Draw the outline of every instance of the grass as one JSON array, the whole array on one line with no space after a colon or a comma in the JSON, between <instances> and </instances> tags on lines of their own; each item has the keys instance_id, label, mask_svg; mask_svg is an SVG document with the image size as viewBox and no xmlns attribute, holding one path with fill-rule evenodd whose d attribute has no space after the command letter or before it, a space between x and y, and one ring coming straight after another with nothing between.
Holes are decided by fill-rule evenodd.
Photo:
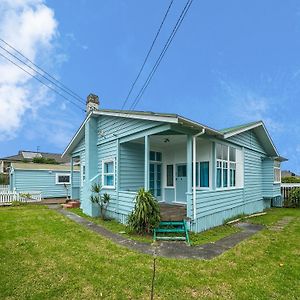
<instances>
[{"instance_id":1,"label":"grass","mask_svg":"<svg viewBox=\"0 0 300 300\"><path fill-rule=\"evenodd\" d=\"M0 212L0 222L1 226L0 237L0 291L1 299L149 299L153 260L151 256L138 253L117 245L46 207L29 205L14 207L1 207ZM263 230L211 261L171 259L158 257L156 261L155 299L299 299L300 291L300 250L299 246L300 232L300 209L271 209L266 216L258 217L250 221L269 225L287 215L295 218L281 231Z\"/></svg>"},{"instance_id":2,"label":"grass","mask_svg":"<svg viewBox=\"0 0 300 300\"><path fill-rule=\"evenodd\" d=\"M100 218L93 218L83 213L80 208L73 208L69 210L86 219L102 226L111 231L115 233L121 234L131 239L142 242L149 243L153 243L153 235L140 235L129 232L127 226L118 222L114 220L104 220ZM222 225L224 226L219 226L201 233L190 233L190 237L191 245L195 246L196 245L202 245L202 244L214 242L222 238L230 235L241 230L235 226L229 225ZM171 236L170 232L167 236ZM177 234L173 234L174 236Z\"/></svg>"}]
</instances>

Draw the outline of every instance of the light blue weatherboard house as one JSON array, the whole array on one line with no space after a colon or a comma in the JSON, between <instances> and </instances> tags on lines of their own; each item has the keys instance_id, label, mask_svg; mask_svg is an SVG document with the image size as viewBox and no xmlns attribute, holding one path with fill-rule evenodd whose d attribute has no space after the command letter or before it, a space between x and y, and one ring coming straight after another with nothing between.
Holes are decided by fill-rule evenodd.
<instances>
[{"instance_id":1,"label":"light blue weatherboard house","mask_svg":"<svg viewBox=\"0 0 300 300\"><path fill-rule=\"evenodd\" d=\"M70 166L66 165L28 163L20 162L12 162L9 175L10 177L10 190L24 193L28 192L29 194L33 191L37 192L41 192L41 198L57 198L70 196L71 193L70 188L71 177L70 172ZM78 198L79 194L80 178L78 165L77 167L73 167L73 175L72 194L74 198Z\"/></svg>"},{"instance_id":2,"label":"light blue weatherboard house","mask_svg":"<svg viewBox=\"0 0 300 300\"><path fill-rule=\"evenodd\" d=\"M221 224L227 219L240 214L249 214L262 211L272 205L281 206L280 179L280 163L285 160L279 155L263 122L261 121L222 130L216 130L178 115L147 112L98 109L99 101L97 96L90 94L87 101L87 116L62 155L70 155L72 166L74 159L81 159L81 179L80 198L82 211L91 216L98 215L97 207L90 202L91 186L94 182L100 182L104 191L112 195L107 214L125 224L128 214L133 210L136 191L142 187L151 191L160 202L178 206L186 205L186 213L191 231L199 232Z\"/></svg>"}]
</instances>

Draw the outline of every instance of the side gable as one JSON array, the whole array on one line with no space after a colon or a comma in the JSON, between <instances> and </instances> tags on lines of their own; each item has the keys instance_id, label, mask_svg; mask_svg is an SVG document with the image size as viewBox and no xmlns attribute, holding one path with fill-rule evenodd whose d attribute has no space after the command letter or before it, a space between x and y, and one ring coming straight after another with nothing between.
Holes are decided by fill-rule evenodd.
<instances>
[{"instance_id":1,"label":"side gable","mask_svg":"<svg viewBox=\"0 0 300 300\"><path fill-rule=\"evenodd\" d=\"M279 154L262 120L257 122L254 122L243 125L222 130L224 134L224 138L235 142L239 144L249 148L266 154L271 157L279 158ZM279 159L284 159L283 157Z\"/></svg>"},{"instance_id":2,"label":"side gable","mask_svg":"<svg viewBox=\"0 0 300 300\"><path fill-rule=\"evenodd\" d=\"M267 153L263 146L262 146L261 142L258 138L253 130L249 130L249 131L244 132L233 136L229 138L227 138L227 140L237 144L244 147L266 154Z\"/></svg>"},{"instance_id":3,"label":"side gable","mask_svg":"<svg viewBox=\"0 0 300 300\"><path fill-rule=\"evenodd\" d=\"M85 147L85 137L83 137L78 143L73 150L72 153L77 153L83 151L84 151Z\"/></svg>"}]
</instances>

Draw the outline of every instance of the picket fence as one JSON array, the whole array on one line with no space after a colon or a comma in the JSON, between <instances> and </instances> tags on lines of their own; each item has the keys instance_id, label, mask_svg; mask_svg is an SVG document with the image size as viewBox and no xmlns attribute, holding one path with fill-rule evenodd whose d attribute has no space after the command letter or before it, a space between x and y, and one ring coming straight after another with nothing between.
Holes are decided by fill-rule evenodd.
<instances>
[{"instance_id":1,"label":"picket fence","mask_svg":"<svg viewBox=\"0 0 300 300\"><path fill-rule=\"evenodd\" d=\"M40 202L42 198L41 196L41 192L37 191L33 191L19 192L6 190L0 190L0 205L3 205L10 204L15 201L28 203L35 202Z\"/></svg>"},{"instance_id":2,"label":"picket fence","mask_svg":"<svg viewBox=\"0 0 300 300\"><path fill-rule=\"evenodd\" d=\"M284 200L288 199L289 195L289 194L293 189L298 188L300 187L300 183L282 183L281 186L281 192L283 199Z\"/></svg>"}]
</instances>

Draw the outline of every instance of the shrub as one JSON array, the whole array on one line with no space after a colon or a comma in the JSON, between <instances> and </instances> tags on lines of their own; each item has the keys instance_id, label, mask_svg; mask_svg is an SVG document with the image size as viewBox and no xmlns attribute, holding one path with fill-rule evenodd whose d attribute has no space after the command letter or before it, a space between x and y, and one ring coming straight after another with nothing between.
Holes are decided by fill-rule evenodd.
<instances>
[{"instance_id":1,"label":"shrub","mask_svg":"<svg viewBox=\"0 0 300 300\"><path fill-rule=\"evenodd\" d=\"M100 216L103 220L105 217L105 212L108 204L110 200L110 195L106 193L105 192L102 196L101 193L101 185L96 183L92 185L92 194L90 197L91 202L96 204L99 206L100 212Z\"/></svg>"},{"instance_id":2,"label":"shrub","mask_svg":"<svg viewBox=\"0 0 300 300\"><path fill-rule=\"evenodd\" d=\"M288 199L286 199L284 205L287 207L300 207L300 188L295 188L291 190L289 194Z\"/></svg>"},{"instance_id":3,"label":"shrub","mask_svg":"<svg viewBox=\"0 0 300 300\"><path fill-rule=\"evenodd\" d=\"M33 161L33 163L49 164L58 164L58 163L55 159L51 158L38 157L34 157L32 161Z\"/></svg>"},{"instance_id":4,"label":"shrub","mask_svg":"<svg viewBox=\"0 0 300 300\"><path fill-rule=\"evenodd\" d=\"M292 176L288 176L286 177L282 177L281 182L284 183L300 183L300 178Z\"/></svg>"},{"instance_id":5,"label":"shrub","mask_svg":"<svg viewBox=\"0 0 300 300\"><path fill-rule=\"evenodd\" d=\"M128 225L130 230L139 233L151 232L155 227L157 227L160 221L160 212L159 205L156 199L155 199L150 191L145 191L143 188L139 190L135 199L136 201L135 206L133 212L129 215L128 220Z\"/></svg>"}]
</instances>

